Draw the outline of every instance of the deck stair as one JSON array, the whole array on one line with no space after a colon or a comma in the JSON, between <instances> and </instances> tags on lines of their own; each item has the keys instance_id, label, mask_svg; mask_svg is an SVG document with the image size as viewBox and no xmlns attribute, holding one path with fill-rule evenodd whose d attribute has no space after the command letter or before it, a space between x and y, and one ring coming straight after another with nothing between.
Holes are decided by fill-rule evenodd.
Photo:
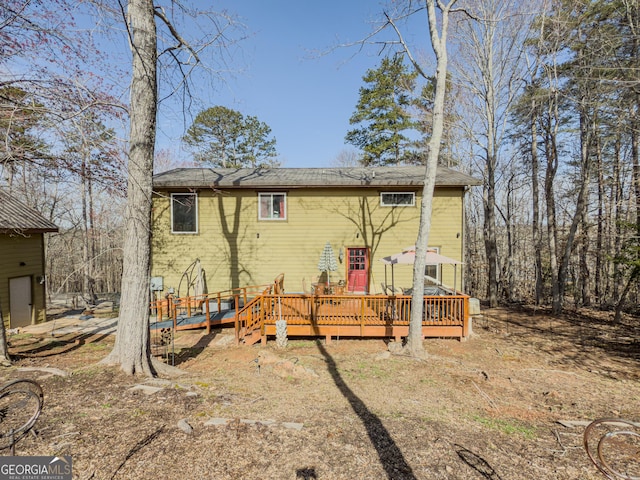
<instances>
[{"instance_id":1,"label":"deck stair","mask_svg":"<svg viewBox=\"0 0 640 480\"><path fill-rule=\"evenodd\" d=\"M250 334L246 335L246 334L242 337L242 341L243 341L245 345L252 345L262 340L263 336L260 331L261 330L253 330Z\"/></svg>"}]
</instances>

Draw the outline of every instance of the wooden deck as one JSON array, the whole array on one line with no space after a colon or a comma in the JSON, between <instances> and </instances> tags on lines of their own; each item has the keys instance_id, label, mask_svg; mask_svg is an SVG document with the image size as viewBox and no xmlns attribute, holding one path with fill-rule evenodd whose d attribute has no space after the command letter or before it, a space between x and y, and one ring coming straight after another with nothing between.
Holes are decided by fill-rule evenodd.
<instances>
[{"instance_id":1,"label":"wooden deck","mask_svg":"<svg viewBox=\"0 0 640 480\"><path fill-rule=\"evenodd\" d=\"M158 321L177 330L204 328L209 332L212 327L234 325L237 343L251 344L259 341L266 342L267 338L275 336L276 321L280 319L287 321L287 337L325 337L328 343L332 338L345 337L375 337L400 339L408 335L411 312L411 296L363 295L351 294L335 295L279 294L273 285L262 285L204 295L179 298L170 297L151 303L152 313ZM468 295L447 295L443 296L425 296L422 329L423 337L444 337L463 338L469 335Z\"/></svg>"},{"instance_id":2,"label":"wooden deck","mask_svg":"<svg viewBox=\"0 0 640 480\"><path fill-rule=\"evenodd\" d=\"M258 340L266 341L267 337L275 335L275 322L280 319L287 321L287 333L289 337L311 337L324 336L329 343L332 337L391 337L398 340L408 335L411 312L411 296L361 295L306 295L284 294L282 295L262 295L238 312L236 330L238 342L244 339L248 344ZM468 297L464 295L453 296L425 296L422 332L424 337L449 337L462 338L468 336L469 331L468 308Z\"/></svg>"}]
</instances>

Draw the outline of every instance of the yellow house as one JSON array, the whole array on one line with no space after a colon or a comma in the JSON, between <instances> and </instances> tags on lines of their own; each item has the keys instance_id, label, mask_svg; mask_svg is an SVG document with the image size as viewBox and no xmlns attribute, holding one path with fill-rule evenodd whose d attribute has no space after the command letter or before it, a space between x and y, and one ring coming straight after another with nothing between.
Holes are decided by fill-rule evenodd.
<instances>
[{"instance_id":1,"label":"yellow house","mask_svg":"<svg viewBox=\"0 0 640 480\"><path fill-rule=\"evenodd\" d=\"M284 273L286 292L309 292L315 283L328 280L343 284L348 292L380 293L385 282L385 266L379 259L398 252L415 243L418 229L424 167L229 169L189 168L173 170L154 176L152 251L152 281L158 291L183 296L194 294L199 277L204 280L203 290L210 293L239 287L272 283L277 274ZM461 172L438 167L429 245L443 255L463 261L464 241L464 200L467 187L480 184L477 180ZM395 286L408 288L411 284L412 269L410 265L395 265ZM320 257L328 241L334 254L336 270L327 272L319 271ZM453 287L453 269L432 266L428 274ZM462 273L459 269L456 288L461 289Z\"/></svg>"},{"instance_id":2,"label":"yellow house","mask_svg":"<svg viewBox=\"0 0 640 480\"><path fill-rule=\"evenodd\" d=\"M0 189L0 308L6 327L15 328L46 321L44 238L45 232L58 232L58 227Z\"/></svg>"}]
</instances>

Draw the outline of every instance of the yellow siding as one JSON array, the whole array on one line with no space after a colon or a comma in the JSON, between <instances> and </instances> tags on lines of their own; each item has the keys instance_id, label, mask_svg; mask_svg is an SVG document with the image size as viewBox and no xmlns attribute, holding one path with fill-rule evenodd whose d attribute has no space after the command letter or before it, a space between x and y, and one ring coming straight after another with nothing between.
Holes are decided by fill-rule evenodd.
<instances>
[{"instance_id":1,"label":"yellow siding","mask_svg":"<svg viewBox=\"0 0 640 480\"><path fill-rule=\"evenodd\" d=\"M287 221L258 221L258 192L246 190L204 191L198 192L198 234L171 234L170 219L170 199L167 195L154 197L154 217L152 275L164 277L164 289L172 288L181 295L187 295L188 268L198 257L205 272L208 292L213 292L236 287L271 283L277 274L285 272L285 289L290 292L300 292L318 279L317 263L325 243L330 242L337 257L344 250L345 259L331 275L332 282L346 278L346 247L366 247L370 249L371 269L370 292L380 292L384 276L384 266L379 258L396 253L415 243L419 219L419 196L414 207L380 207L379 189L301 189L287 191ZM461 259L462 241L462 188L437 188L434 200L430 246L439 246L443 255ZM397 265L395 269L396 286L407 286L411 284L412 269L410 265ZM453 267L443 266L443 283L452 285L453 281Z\"/></svg>"},{"instance_id":2,"label":"yellow siding","mask_svg":"<svg viewBox=\"0 0 640 480\"><path fill-rule=\"evenodd\" d=\"M9 279L17 277L30 276L31 280L33 309L32 323L38 323L46 320L45 299L45 288L36 281L36 277L44 275L43 254L43 234L34 234L25 236L0 234L0 305L6 326L10 326L9 283Z\"/></svg>"}]
</instances>

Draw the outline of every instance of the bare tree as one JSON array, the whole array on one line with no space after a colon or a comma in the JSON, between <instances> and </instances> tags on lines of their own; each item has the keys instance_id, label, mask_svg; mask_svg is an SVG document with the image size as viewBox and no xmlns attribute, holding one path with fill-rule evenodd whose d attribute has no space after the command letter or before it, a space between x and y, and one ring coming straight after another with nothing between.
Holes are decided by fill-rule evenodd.
<instances>
[{"instance_id":1,"label":"bare tree","mask_svg":"<svg viewBox=\"0 0 640 480\"><path fill-rule=\"evenodd\" d=\"M477 156L482 158L484 231L485 252L488 268L488 296L490 306L496 306L498 302L500 281L496 213L497 205L496 200L499 176L500 157L508 127L509 114L521 86L524 75L522 51L531 16L524 15L525 4L511 0L488 0L481 2L471 2L467 11L468 15L462 16L456 24L456 36L459 47L456 57L456 74L462 89L470 90L470 95L463 97L471 100L466 118L478 151ZM511 256L509 251L504 257L507 262L503 270L508 278L510 274ZM525 8L530 8L532 3L527 3ZM507 225L507 233L512 227Z\"/></svg>"},{"instance_id":2,"label":"bare tree","mask_svg":"<svg viewBox=\"0 0 640 480\"><path fill-rule=\"evenodd\" d=\"M23 199L49 220L56 209L55 202L47 205L45 201L55 197L59 185L57 177L46 190L41 188L43 184L35 184L27 181L46 172L49 179L55 178L62 163L60 155L56 154L54 146L62 138L58 127L80 112L102 105L114 103L95 75L86 75L89 57L99 51L87 30L72 27L77 10L73 7L85 8L83 3L61 1L47 2L24 0L9 0L0 3L0 64L2 68L0 72L0 172L7 176L12 195ZM6 356L5 337L2 333L0 340Z\"/></svg>"},{"instance_id":3,"label":"bare tree","mask_svg":"<svg viewBox=\"0 0 640 480\"><path fill-rule=\"evenodd\" d=\"M361 155L356 150L352 149L342 149L336 156L332 161L332 165L339 167L352 167L359 166L361 161Z\"/></svg>"},{"instance_id":4,"label":"bare tree","mask_svg":"<svg viewBox=\"0 0 640 480\"><path fill-rule=\"evenodd\" d=\"M132 374L137 373L150 376L156 373L151 361L148 320L150 259L150 238L153 160L155 145L157 105L157 37L153 0L130 0L128 4L127 23L133 56L132 67L128 172L127 201L124 226L126 232L123 257L124 266L121 290L121 306L115 345L109 356L104 359L104 363L118 364L125 373Z\"/></svg>"},{"instance_id":5,"label":"bare tree","mask_svg":"<svg viewBox=\"0 0 640 480\"><path fill-rule=\"evenodd\" d=\"M207 39L199 49L181 35L176 26L163 8L150 0L129 0L126 15L126 22L132 54L132 64L127 201L124 224L126 233L123 251L124 268L122 277L120 314L114 348L102 363L118 365L125 373L152 376L158 372L168 370L167 366L152 359L150 352L149 329L151 208L152 202L152 182L156 132L156 119L158 104L158 90L157 73L159 61L159 40L156 20L162 26L166 36L163 42L170 42L163 52L171 58L179 74L178 87L189 87L189 74L200 62L201 49L223 39L224 26L217 24L212 25ZM172 2L173 12L188 13L179 2Z\"/></svg>"},{"instance_id":6,"label":"bare tree","mask_svg":"<svg viewBox=\"0 0 640 480\"><path fill-rule=\"evenodd\" d=\"M88 111L70 119L71 127L64 137L66 145L64 155L66 168L77 173L80 190L81 219L80 226L83 238L82 247L82 260L83 270L82 291L86 304L95 304L96 298L97 249L96 210L96 189L100 184L105 185L113 192L121 182L122 173L118 167L121 162L121 156L115 140L115 132L105 126L102 120L92 112Z\"/></svg>"},{"instance_id":7,"label":"bare tree","mask_svg":"<svg viewBox=\"0 0 640 480\"><path fill-rule=\"evenodd\" d=\"M180 158L179 153L174 149L165 148L156 151L154 162L154 174L157 174L177 168L188 168L197 166L193 160L187 160Z\"/></svg>"},{"instance_id":8,"label":"bare tree","mask_svg":"<svg viewBox=\"0 0 640 480\"><path fill-rule=\"evenodd\" d=\"M411 305L411 317L407 339L404 350L407 354L420 359L425 355L422 332L422 320L424 308L423 298L424 298L423 288L431 220L433 196L437 168L443 134L445 95L446 95L448 58L447 53L447 39L450 15L457 0L446 2L439 0L425 0L423 5L416 6L409 0L405 17L426 9L431 45L436 58L435 89L433 105L431 137L428 144L426 165L422 195L419 229L416 244L416 256L413 271L413 291ZM397 34L398 40L416 70L425 80L430 79L412 53L394 19L386 13L387 22Z\"/></svg>"}]
</instances>

